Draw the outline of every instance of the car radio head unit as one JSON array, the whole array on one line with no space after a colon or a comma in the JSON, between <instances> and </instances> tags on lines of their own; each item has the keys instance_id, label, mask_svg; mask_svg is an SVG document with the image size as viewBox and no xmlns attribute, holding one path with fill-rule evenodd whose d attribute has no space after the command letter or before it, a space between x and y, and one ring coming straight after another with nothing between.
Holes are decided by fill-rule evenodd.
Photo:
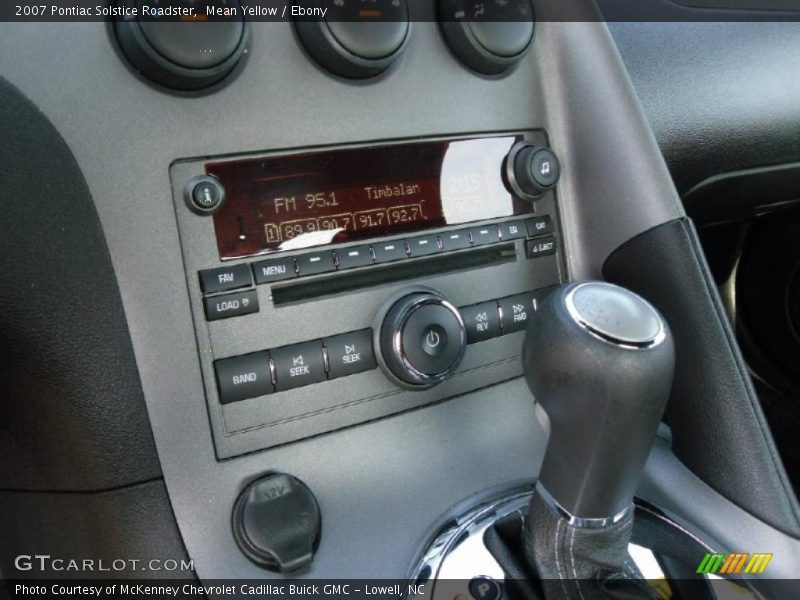
<instances>
[{"instance_id":1,"label":"car radio head unit","mask_svg":"<svg viewBox=\"0 0 800 600\"><path fill-rule=\"evenodd\" d=\"M504 158L521 136L507 136L453 139L364 147L207 163L205 172L218 179L226 190L225 204L213 217L220 258L225 260L321 245L345 243L531 212L531 204L510 194L502 178Z\"/></svg>"},{"instance_id":2,"label":"car radio head unit","mask_svg":"<svg viewBox=\"0 0 800 600\"><path fill-rule=\"evenodd\" d=\"M217 457L221 460L411 410L521 375L520 348L527 321L552 288L567 278L555 185L559 168L544 131L533 130L360 143L335 147L273 150L257 154L180 159L169 167L200 365ZM522 189L526 175L541 176L538 196Z\"/></svg>"}]
</instances>

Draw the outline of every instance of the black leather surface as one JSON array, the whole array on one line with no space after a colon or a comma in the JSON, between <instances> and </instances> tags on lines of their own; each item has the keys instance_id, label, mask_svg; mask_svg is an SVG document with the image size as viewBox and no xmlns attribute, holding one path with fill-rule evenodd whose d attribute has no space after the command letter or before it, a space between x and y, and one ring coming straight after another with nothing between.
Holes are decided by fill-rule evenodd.
<instances>
[{"instance_id":1,"label":"black leather surface","mask_svg":"<svg viewBox=\"0 0 800 600\"><path fill-rule=\"evenodd\" d=\"M623 245L608 258L604 267L604 275L610 281L629 288L652 302L666 318L674 335L676 357L675 378L666 414L672 430L674 452L687 466L713 488L746 510L778 529L793 536L800 536L800 510L773 442L753 387L690 221L676 220L644 233Z\"/></svg>"},{"instance_id":2,"label":"black leather surface","mask_svg":"<svg viewBox=\"0 0 800 600\"><path fill-rule=\"evenodd\" d=\"M112 264L89 190L70 150L45 116L15 89L0 78L0 255L0 383L0 489L84 491L106 489L160 476L160 469Z\"/></svg>"},{"instance_id":3,"label":"black leather surface","mask_svg":"<svg viewBox=\"0 0 800 600\"><path fill-rule=\"evenodd\" d=\"M33 578L45 576L64 578L100 578L107 577L154 578L167 577L174 578L195 577L193 571L180 569L181 561L189 562L171 510L163 481L157 480L107 492L82 493L0 492L0 570L5 578ZM22 570L15 569L15 556L22 555L48 555L54 559L94 560L94 571L38 569L25 570L25 563L20 563ZM113 563L119 559L141 561L137 563ZM167 560L177 561L179 569L175 570ZM108 570L99 572L100 560ZM65 562L54 566L67 567ZM161 561L151 565L150 560Z\"/></svg>"},{"instance_id":4,"label":"black leather surface","mask_svg":"<svg viewBox=\"0 0 800 600\"><path fill-rule=\"evenodd\" d=\"M713 175L739 169L797 161L800 157L800 65L796 51L800 43L800 23L720 23L610 23L610 28L680 193L684 194L694 185ZM716 19L725 21L725 13L718 10ZM661 1L647 0L653 5Z\"/></svg>"}]
</instances>

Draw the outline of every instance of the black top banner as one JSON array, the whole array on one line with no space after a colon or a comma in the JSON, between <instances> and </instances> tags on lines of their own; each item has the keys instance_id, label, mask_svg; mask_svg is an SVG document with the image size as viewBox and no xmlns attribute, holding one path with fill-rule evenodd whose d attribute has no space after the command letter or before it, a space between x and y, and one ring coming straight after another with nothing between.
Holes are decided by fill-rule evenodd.
<instances>
[{"instance_id":1,"label":"black top banner","mask_svg":"<svg viewBox=\"0 0 800 600\"><path fill-rule=\"evenodd\" d=\"M0 4L0 22L73 22L126 20L194 22L198 21L245 20L255 22L283 22L304 19L369 23L402 19L421 22L443 21L490 22L534 21L543 22L585 22L598 21L621 22L739 22L800 21L800 0L465 0L318 0L8 0Z\"/></svg>"}]
</instances>

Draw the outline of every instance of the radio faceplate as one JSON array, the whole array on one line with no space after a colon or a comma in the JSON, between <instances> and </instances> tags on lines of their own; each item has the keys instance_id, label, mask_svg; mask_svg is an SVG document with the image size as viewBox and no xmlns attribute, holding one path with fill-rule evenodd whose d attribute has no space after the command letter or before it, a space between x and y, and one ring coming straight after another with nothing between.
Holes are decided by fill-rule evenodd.
<instances>
[{"instance_id":1,"label":"radio faceplate","mask_svg":"<svg viewBox=\"0 0 800 600\"><path fill-rule=\"evenodd\" d=\"M446 224L409 233L375 237L345 235L346 242L308 248L264 253L262 247L249 258L221 260L214 217L196 214L184 202L185 183L221 165L310 155L308 150L229 158L179 160L169 168L209 413L218 458L223 459L405 411L521 375L520 356L526 310L532 310L549 287L565 279L555 191L548 191L533 203L514 198L507 200L507 216L476 221L450 208ZM473 321L470 342L460 366L448 380L430 390L414 391L398 388L377 368L367 341L376 314L387 297L416 283L436 289ZM544 132L526 132L346 146L335 150L404 147L483 139L522 139L545 145ZM229 202L231 191L252 185L222 177Z\"/></svg>"}]
</instances>

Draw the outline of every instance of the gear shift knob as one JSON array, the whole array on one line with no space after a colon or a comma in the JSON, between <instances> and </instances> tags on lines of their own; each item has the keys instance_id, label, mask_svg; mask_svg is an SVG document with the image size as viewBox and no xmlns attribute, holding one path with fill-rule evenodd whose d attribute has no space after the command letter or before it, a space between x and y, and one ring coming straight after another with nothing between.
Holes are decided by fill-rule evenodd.
<instances>
[{"instance_id":1,"label":"gear shift knob","mask_svg":"<svg viewBox=\"0 0 800 600\"><path fill-rule=\"evenodd\" d=\"M528 386L549 417L551 432L538 484L541 496L573 524L598 527L621 520L628 512L669 395L674 370L674 346L668 326L655 308L639 296L623 288L602 282L564 284L548 296L528 324L523 351L523 364Z\"/></svg>"}]
</instances>

